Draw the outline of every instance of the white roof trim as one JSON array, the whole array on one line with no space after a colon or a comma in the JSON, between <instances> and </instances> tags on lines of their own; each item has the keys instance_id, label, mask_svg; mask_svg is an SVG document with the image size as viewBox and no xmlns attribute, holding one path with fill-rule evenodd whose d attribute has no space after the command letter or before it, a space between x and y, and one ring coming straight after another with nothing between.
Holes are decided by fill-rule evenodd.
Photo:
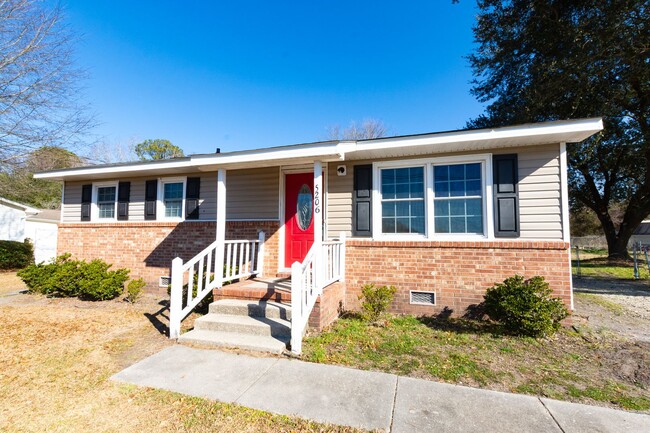
<instances>
[{"instance_id":1,"label":"white roof trim","mask_svg":"<svg viewBox=\"0 0 650 433\"><path fill-rule=\"evenodd\" d=\"M428 147L427 151L453 151L456 145L463 145L463 150L484 149L502 147L505 141L517 139L520 146L546 143L579 142L603 129L602 119L596 118L538 123L490 129L465 130L409 136L392 137L355 141L335 141L222 153L197 155L174 160L97 166L60 170L35 174L34 178L59 180L74 179L85 179L132 176L141 176L200 171L216 167L227 168L242 168L259 166L264 163L289 164L318 159L324 161L345 160L348 154L352 159L357 153L360 157L364 152L388 150L397 151L402 148ZM432 149L431 146L440 146Z\"/></svg>"},{"instance_id":2,"label":"white roof trim","mask_svg":"<svg viewBox=\"0 0 650 433\"><path fill-rule=\"evenodd\" d=\"M0 197L0 203L3 203L11 207L13 207L24 211L28 213L36 214L40 212L40 210L20 203L13 201L7 199L3 197Z\"/></svg>"}]
</instances>

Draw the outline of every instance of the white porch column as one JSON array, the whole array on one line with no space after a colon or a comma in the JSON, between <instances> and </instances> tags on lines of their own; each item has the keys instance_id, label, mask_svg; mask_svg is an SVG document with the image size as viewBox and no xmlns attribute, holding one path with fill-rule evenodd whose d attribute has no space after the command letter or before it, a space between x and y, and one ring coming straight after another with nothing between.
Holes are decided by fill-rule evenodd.
<instances>
[{"instance_id":1,"label":"white porch column","mask_svg":"<svg viewBox=\"0 0 650 433\"><path fill-rule=\"evenodd\" d=\"M223 285L225 236L226 222L226 169L219 169L217 175L217 204L216 227L216 240L219 242L215 252L215 273L216 287L220 289Z\"/></svg>"},{"instance_id":2,"label":"white porch column","mask_svg":"<svg viewBox=\"0 0 650 433\"><path fill-rule=\"evenodd\" d=\"M322 181L323 177L321 161L315 161L314 164L314 242L316 246L315 255L314 255L316 287L320 287L320 283L323 282L324 276L324 264L322 254L323 228L323 188Z\"/></svg>"}]
</instances>

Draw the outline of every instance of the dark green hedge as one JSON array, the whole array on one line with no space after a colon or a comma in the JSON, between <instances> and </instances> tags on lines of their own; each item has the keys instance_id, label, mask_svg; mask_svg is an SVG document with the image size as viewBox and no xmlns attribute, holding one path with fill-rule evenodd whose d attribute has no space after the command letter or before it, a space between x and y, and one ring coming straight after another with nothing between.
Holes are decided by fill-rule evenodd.
<instances>
[{"instance_id":1,"label":"dark green hedge","mask_svg":"<svg viewBox=\"0 0 650 433\"><path fill-rule=\"evenodd\" d=\"M34 253L32 244L28 239L23 242L0 240L0 269L4 270L17 269L22 269L34 262Z\"/></svg>"}]
</instances>

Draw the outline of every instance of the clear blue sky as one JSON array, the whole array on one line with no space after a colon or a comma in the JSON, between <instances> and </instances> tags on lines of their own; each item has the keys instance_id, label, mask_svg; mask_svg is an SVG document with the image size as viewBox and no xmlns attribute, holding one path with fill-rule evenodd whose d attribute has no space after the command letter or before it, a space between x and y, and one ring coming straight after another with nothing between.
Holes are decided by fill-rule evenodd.
<instances>
[{"instance_id":1,"label":"clear blue sky","mask_svg":"<svg viewBox=\"0 0 650 433\"><path fill-rule=\"evenodd\" d=\"M471 72L465 57L473 48L471 27L474 21L475 1L469 0L453 5L450 0L394 1L180 1L64 0L68 22L83 38L76 51L78 65L90 71L86 95L101 125L94 131L110 143L165 137L189 153L213 152L217 146L224 151L324 140L328 125L341 125L371 117L380 119L396 134L409 134L461 128L467 120L483 110L469 93Z\"/></svg>"}]
</instances>

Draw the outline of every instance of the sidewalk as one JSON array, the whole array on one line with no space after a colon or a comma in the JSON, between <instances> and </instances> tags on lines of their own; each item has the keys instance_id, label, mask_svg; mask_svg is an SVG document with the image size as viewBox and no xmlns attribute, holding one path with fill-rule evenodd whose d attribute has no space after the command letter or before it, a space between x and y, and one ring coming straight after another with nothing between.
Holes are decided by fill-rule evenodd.
<instances>
[{"instance_id":1,"label":"sidewalk","mask_svg":"<svg viewBox=\"0 0 650 433\"><path fill-rule=\"evenodd\" d=\"M414 432L461 432L472 431L495 432L650 432L650 416L529 396L477 389L342 367L277 358L255 357L211 350L204 350L174 345L112 376L114 380L173 391L199 397L234 403L253 408L280 414L297 416L321 422L399 433Z\"/></svg>"}]
</instances>

